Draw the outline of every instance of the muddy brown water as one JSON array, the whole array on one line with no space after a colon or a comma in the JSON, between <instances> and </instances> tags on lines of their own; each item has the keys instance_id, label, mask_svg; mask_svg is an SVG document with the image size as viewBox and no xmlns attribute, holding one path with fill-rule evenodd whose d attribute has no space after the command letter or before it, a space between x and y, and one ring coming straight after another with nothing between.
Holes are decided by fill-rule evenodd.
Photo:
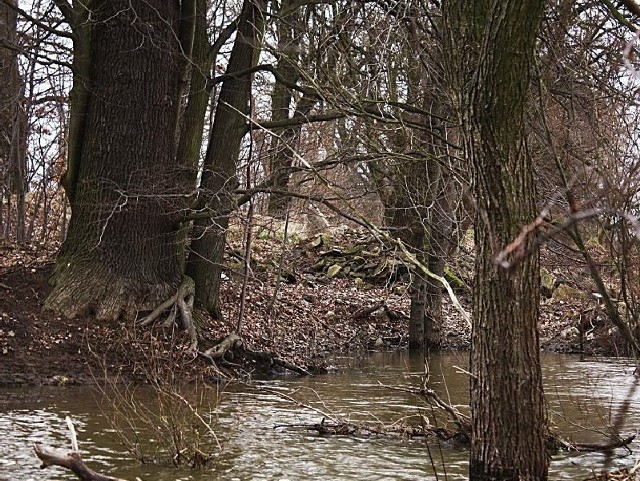
<instances>
[{"instance_id":1,"label":"muddy brown water","mask_svg":"<svg viewBox=\"0 0 640 481\"><path fill-rule=\"evenodd\" d=\"M222 449L211 463L211 469L197 471L138 463L124 450L107 419L111 414L108 408L102 412L99 407L100 395L91 387L4 388L0 390L0 480L67 480L76 478L59 468L41 470L30 446L37 441L65 449L70 444L64 416L70 416L75 423L83 456L89 466L101 472L129 479L156 480L367 480L466 479L467 450L416 440L319 436L299 426L321 422L322 413L292 403L286 396L291 396L326 413L355 421L416 422L410 416L427 411L425 404L411 395L379 385L418 386L423 374L423 359L415 355L377 353L364 356L335 359L337 371L327 375L305 378L288 378L256 382L251 386L227 387L221 396L222 402L210 412ZM615 422L625 400L630 400L622 427L623 433L633 433L640 424L640 388L634 392L631 364L619 361L589 360L585 362L574 356L543 355L543 365L550 420L565 436L581 442L602 442L608 425ZM466 373L467 355L463 354L434 354L430 361L430 385L444 398L464 410L468 397L468 386ZM601 453L560 454L552 459L550 479L581 480L603 467L605 459ZM635 456L620 448L609 460L612 467L633 465ZM151 393L142 387L136 394L141 402L146 402ZM141 441L148 447L157 442L141 433ZM437 470L437 478L428 454L431 453Z\"/></svg>"}]
</instances>

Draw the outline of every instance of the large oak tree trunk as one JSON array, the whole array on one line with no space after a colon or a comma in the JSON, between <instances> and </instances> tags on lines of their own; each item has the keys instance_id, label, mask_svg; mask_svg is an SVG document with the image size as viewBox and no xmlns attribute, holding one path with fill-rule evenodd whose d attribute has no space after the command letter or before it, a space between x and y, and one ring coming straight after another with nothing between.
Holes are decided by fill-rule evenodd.
<instances>
[{"instance_id":1,"label":"large oak tree trunk","mask_svg":"<svg viewBox=\"0 0 640 481\"><path fill-rule=\"evenodd\" d=\"M210 213L210 217L196 221L193 227L191 249L186 273L194 279L196 286L196 303L216 317L220 317L219 294L227 229L229 224L229 215L233 212L235 205L234 192L238 184L236 171L242 140L247 131L247 120L251 91L251 75L244 74L237 76L232 75L252 67L257 60L258 44L261 38L264 12L264 0L245 0L238 24L237 36L232 50L227 69L229 76L222 84L205 159L197 211Z\"/></svg>"},{"instance_id":2,"label":"large oak tree trunk","mask_svg":"<svg viewBox=\"0 0 640 481\"><path fill-rule=\"evenodd\" d=\"M55 286L45 306L67 316L91 312L101 319L135 316L137 311L151 309L171 295L181 281L180 260L181 254L176 222L183 206L181 185L176 180L176 130L181 73L177 30L179 3L169 0L97 0L87 4L91 9L91 57L82 59L87 67L83 72L89 75L74 79L83 83L84 106L71 112L83 117L72 119L75 153L66 185L71 197L72 214L68 234L58 257L53 280Z\"/></svg>"},{"instance_id":3,"label":"large oak tree trunk","mask_svg":"<svg viewBox=\"0 0 640 481\"><path fill-rule=\"evenodd\" d=\"M456 53L453 70L465 139L465 152L473 171L473 190L476 207L475 235L476 247L473 326L471 360L471 389L472 435L469 472L471 480L547 480L548 461L545 448L545 419L538 339L539 266L538 251L533 239L527 238L518 250L522 255L509 270L496 263L496 254L516 238L521 228L536 218L532 164L526 149L524 131L524 108L536 38L544 6L544 0L467 1L452 0L445 4L445 17L449 29L447 48Z\"/></svg>"}]
</instances>

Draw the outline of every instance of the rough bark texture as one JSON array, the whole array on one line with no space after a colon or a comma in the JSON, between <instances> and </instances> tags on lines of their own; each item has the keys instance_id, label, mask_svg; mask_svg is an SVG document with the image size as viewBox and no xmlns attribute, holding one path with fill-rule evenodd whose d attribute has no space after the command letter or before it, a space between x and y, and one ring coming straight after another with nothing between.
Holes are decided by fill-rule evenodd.
<instances>
[{"instance_id":1,"label":"rough bark texture","mask_svg":"<svg viewBox=\"0 0 640 481\"><path fill-rule=\"evenodd\" d=\"M235 201L233 194L238 185L236 170L242 140L247 130L247 119L251 90L251 77L247 75L229 78L223 82L219 96L205 160L204 171L202 177L198 210L211 212L211 218L194 222L191 249L186 272L196 281L196 305L204 308L217 318L220 314L219 303L219 292L229 215L233 209ZM249 68L255 63L264 20L264 0L245 0L238 24L237 36L230 56L227 73L231 75Z\"/></svg>"},{"instance_id":2,"label":"rough bark texture","mask_svg":"<svg viewBox=\"0 0 640 481\"><path fill-rule=\"evenodd\" d=\"M469 470L470 480L547 480L548 461L544 445L545 421L537 329L539 290L539 269L538 250L530 238L521 246L528 254L509 271L494 263L496 253L515 238L521 227L536 218L532 165L526 150L523 128L524 103L529 83L529 72L544 4L543 0L467 1L452 0L445 4L446 21L449 29L447 49L457 53L452 71L465 133L465 151L473 171L473 191L477 210L475 226L476 254L471 369L472 439Z\"/></svg>"},{"instance_id":3,"label":"rough bark texture","mask_svg":"<svg viewBox=\"0 0 640 481\"><path fill-rule=\"evenodd\" d=\"M89 86L85 109L74 111L84 117L77 124L79 155L74 159L77 177L72 196L72 215L68 235L59 254L53 279L55 286L45 305L69 317L89 310L102 319L135 316L137 311L151 309L170 296L181 281L180 256L176 220L182 206L180 183L176 183L175 145L178 95L181 77L178 40L175 30L179 16L178 4L170 0L136 1L90 1L92 25L90 68L90 77L75 79Z\"/></svg>"}]
</instances>

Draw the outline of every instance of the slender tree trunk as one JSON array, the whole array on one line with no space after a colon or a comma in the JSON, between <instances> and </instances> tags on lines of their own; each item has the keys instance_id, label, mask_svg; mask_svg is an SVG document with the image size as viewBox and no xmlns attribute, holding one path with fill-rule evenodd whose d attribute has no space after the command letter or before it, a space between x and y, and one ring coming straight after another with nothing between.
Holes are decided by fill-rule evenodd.
<instances>
[{"instance_id":1,"label":"slender tree trunk","mask_svg":"<svg viewBox=\"0 0 640 481\"><path fill-rule=\"evenodd\" d=\"M238 185L236 171L242 140L247 131L247 119L251 90L251 77L247 75L231 77L223 82L219 97L206 155L200 190L200 198L197 206L199 211L208 211L212 214L210 219L196 221L193 225L191 251L186 271L196 282L196 303L216 317L220 317L219 294L227 227L229 223L229 214L234 208L234 191ZM245 0L238 24L237 36L230 56L227 73L231 74L245 70L254 65L257 59L264 20L264 10L265 2L261 0Z\"/></svg>"},{"instance_id":2,"label":"slender tree trunk","mask_svg":"<svg viewBox=\"0 0 640 481\"><path fill-rule=\"evenodd\" d=\"M426 264L430 272L440 276L444 276L445 261L447 254L447 244L450 238L452 224L447 199L447 181L442 175L440 165L432 160L431 176L431 189L433 189L433 199L429 213L429 222L426 245L427 252L426 257ZM424 347L435 348L441 345L441 328L443 320L442 304L443 292L442 284L431 278L425 278L425 299L424 334L423 340Z\"/></svg>"},{"instance_id":3,"label":"slender tree trunk","mask_svg":"<svg viewBox=\"0 0 640 481\"><path fill-rule=\"evenodd\" d=\"M299 19L298 7L293 0L283 0L277 15L278 55L277 71L280 77L289 83L294 84L298 81L300 75L296 64L300 55L300 44L298 23ZM269 159L269 173L274 178L273 191L285 191L288 187L290 176L288 169L292 166L297 140L301 131L301 125L291 127L275 128L272 132ZM291 118L292 91L288 86L276 80L271 97L271 110L272 121L283 121ZM291 198L275 192L269 195L268 206L268 214L274 217L284 219ZM315 103L306 96L301 99L294 115L301 116L307 115Z\"/></svg>"},{"instance_id":4,"label":"slender tree trunk","mask_svg":"<svg viewBox=\"0 0 640 481\"><path fill-rule=\"evenodd\" d=\"M178 220L185 207L181 196L185 188L178 181L180 169L175 160L177 115L183 63L175 29L179 23L180 12L177 3L165 0L96 0L88 4L91 10L87 15L91 23L85 23L82 28L91 30L91 56L82 58L85 76L74 78L75 82L82 82L83 108L72 109L72 117L79 114L82 119L71 119L71 141L70 164L65 187L71 200L72 214L68 234L59 254L53 279L54 288L46 303L47 307L69 317L88 312L100 319L133 318L139 310L152 309L172 294L181 281ZM81 55L87 55L86 45L79 50Z\"/></svg>"},{"instance_id":5,"label":"slender tree trunk","mask_svg":"<svg viewBox=\"0 0 640 481\"><path fill-rule=\"evenodd\" d=\"M476 249L471 371L472 436L469 474L472 481L497 480L547 480L548 461L545 448L545 419L538 339L539 266L538 249L530 237L520 247L527 254L510 269L505 269L494 261L496 254L516 237L522 227L536 218L532 163L526 149L524 131L524 108L536 38L544 6L544 0L475 1L451 0L445 4L445 21L448 27L447 47L456 62L452 71L462 117L466 155L471 164L476 211L475 231Z\"/></svg>"},{"instance_id":6,"label":"slender tree trunk","mask_svg":"<svg viewBox=\"0 0 640 481\"><path fill-rule=\"evenodd\" d=\"M26 154L26 138L27 120L24 108L24 86L18 70L17 51L17 15L12 5L16 6L16 0L9 0L0 3L0 86L0 148L0 179L7 199L6 226L7 235L11 230L10 219L11 196L15 196L16 200L15 204L16 210L15 237L18 242L25 240L25 233L26 211L25 198L27 191Z\"/></svg>"},{"instance_id":7,"label":"slender tree trunk","mask_svg":"<svg viewBox=\"0 0 640 481\"><path fill-rule=\"evenodd\" d=\"M194 0L195 16L193 23L193 37L191 51L191 62L186 64L185 76L181 90L188 90L187 101L180 124L176 158L178 164L183 169L181 177L185 186L195 193L197 185L197 177L207 110L211 93L211 83L208 79L212 61L211 47L207 36L207 0ZM180 239L181 244L186 247L190 232L190 223L184 223L181 228ZM186 251L185 247L181 270L186 273ZM183 31L183 37L188 36ZM189 40L183 38L183 43ZM189 197L195 199L195 195Z\"/></svg>"},{"instance_id":8,"label":"slender tree trunk","mask_svg":"<svg viewBox=\"0 0 640 481\"><path fill-rule=\"evenodd\" d=\"M397 166L398 171L394 179L396 190L391 226L395 233L409 248L416 256L418 261L425 263L425 226L423 222L427 216L426 207L429 187L427 163L424 159L410 159ZM412 268L409 293L411 303L409 325L409 349L420 349L424 347L425 293L423 276L416 270Z\"/></svg>"}]
</instances>

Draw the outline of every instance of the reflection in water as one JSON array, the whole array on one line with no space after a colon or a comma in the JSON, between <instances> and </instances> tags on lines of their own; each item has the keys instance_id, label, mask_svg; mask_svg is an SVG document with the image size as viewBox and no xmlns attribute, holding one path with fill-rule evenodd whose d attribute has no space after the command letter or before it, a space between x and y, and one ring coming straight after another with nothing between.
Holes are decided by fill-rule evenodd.
<instances>
[{"instance_id":1,"label":"reflection in water","mask_svg":"<svg viewBox=\"0 0 640 481\"><path fill-rule=\"evenodd\" d=\"M317 411L354 421L391 422L423 412L430 414L427 407L407 393L391 390L379 384L414 386L419 384L423 375L422 357L405 354L374 354L366 357L337 359L337 372L328 375L300 379L291 378L257 382L253 387L230 387L217 411L217 431L224 448L214 461L214 470L194 472L134 463L124 451L100 412L92 388L3 389L0 396L0 479L42 480L72 479L59 468L38 469L38 462L30 447L36 440L59 448L69 445L64 416L71 416L79 433L80 446L92 468L129 479L158 480L332 480L400 480L435 479L429 458L433 458L441 480L445 471L449 480L466 480L467 452L417 440L362 439L350 437L320 437L307 432L300 426L319 422L323 416ZM543 362L550 421L565 435L579 441L602 442L606 426L613 422L633 383L632 366L617 363L581 362L570 356L544 355ZM435 354L430 361L430 385L446 400L464 410L468 401L467 354ZM600 454L560 455L552 461L550 479L583 480L592 469L600 469L603 458ZM633 395L623 432L633 432L640 419L640 390ZM633 461L621 450L613 460L613 465L627 465ZM303 409L284 399L282 393L318 410Z\"/></svg>"}]
</instances>

